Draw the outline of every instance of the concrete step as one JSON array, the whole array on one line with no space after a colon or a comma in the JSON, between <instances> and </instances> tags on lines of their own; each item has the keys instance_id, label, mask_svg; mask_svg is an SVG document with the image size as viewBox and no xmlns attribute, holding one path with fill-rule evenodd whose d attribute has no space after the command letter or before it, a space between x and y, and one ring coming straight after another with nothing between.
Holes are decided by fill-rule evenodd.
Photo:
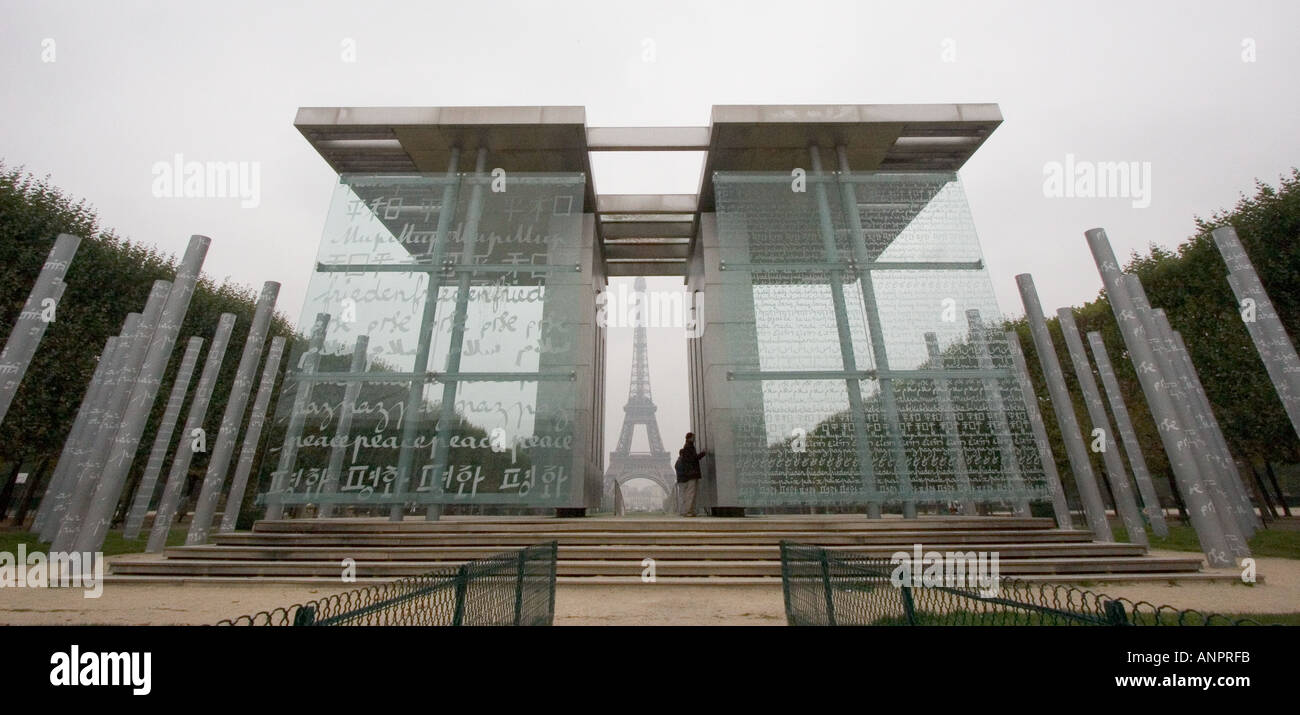
<instances>
[{"instance_id":1,"label":"concrete step","mask_svg":"<svg viewBox=\"0 0 1300 715\"><path fill-rule=\"evenodd\" d=\"M340 576L342 572L339 561L256 561L178 558L149 560L116 560L110 565L114 575L180 575L203 576ZM1000 561L999 568L1002 575L1035 574L1141 572L1146 573L1170 573L1199 571L1201 558L1143 557L1124 557L1032 558ZM664 576L781 576L780 560L706 560L682 559L656 562L656 574ZM577 560L561 559L557 565L557 576L639 576L644 570L640 560ZM356 562L357 577L372 577L416 575L437 568L460 565L455 561L412 561Z\"/></svg>"},{"instance_id":2,"label":"concrete step","mask_svg":"<svg viewBox=\"0 0 1300 715\"><path fill-rule=\"evenodd\" d=\"M1091 588L1114 584L1165 582L1185 583L1189 582L1236 583L1241 580L1238 573L1204 572L1190 573L1116 573L1022 574L1015 576L1018 580L1039 583L1078 584ZM557 584L567 586L635 585L650 588L657 586L707 586L764 585L778 589L783 586L780 577L760 576L657 576L655 583L646 583L638 576L557 576ZM165 584L170 585L249 584L249 576L131 575L108 574L103 578L106 584ZM257 580L258 584L303 585L330 587L344 586L336 575L323 577L303 576L268 576ZM400 577L361 578L352 586L357 587L393 581ZM1259 582L1265 582L1261 575Z\"/></svg>"},{"instance_id":3,"label":"concrete step","mask_svg":"<svg viewBox=\"0 0 1300 715\"><path fill-rule=\"evenodd\" d=\"M351 547L329 546L312 547L249 545L211 545L168 548L163 555L168 559L265 560L286 561L340 561L348 557L358 561L463 561L487 557L509 549L501 544L469 546L411 547ZM560 545L559 558L563 560L596 560L652 558L656 560L690 559L729 560L780 559L779 545L638 544L621 542L616 544L594 545ZM1124 556L1139 557L1145 553L1143 546L1123 543L1008 544L1004 543L958 544L940 542L922 544L925 551L960 551L997 552L999 559ZM897 546L833 545L830 549L886 559L901 549Z\"/></svg>"},{"instance_id":4,"label":"concrete step","mask_svg":"<svg viewBox=\"0 0 1300 715\"><path fill-rule=\"evenodd\" d=\"M1047 530L1054 529L1054 521L1048 518L1016 517L973 517L951 516L910 519L894 518L868 519L860 515L811 515L783 517L712 518L708 517L620 518L480 517L447 517L437 521L410 519L399 522L359 518L266 520L255 522L254 533L426 533L430 534L484 532L494 533L521 532L537 535L552 532L633 532L656 531L720 532L851 531L907 531L958 530L976 528Z\"/></svg>"},{"instance_id":5,"label":"concrete step","mask_svg":"<svg viewBox=\"0 0 1300 715\"><path fill-rule=\"evenodd\" d=\"M169 548L163 556L123 556L109 562L113 578L246 579L268 582L301 579L339 584L343 559L355 559L356 576L361 579L388 579L419 574L552 539L561 544L557 572L561 582L571 579L619 579L639 583L645 558L655 558L657 578L714 582L713 579L780 579L779 541L788 539L886 559L919 543L925 551L998 551L1000 573L1009 576L1071 577L1083 573L1092 581L1142 574L1167 581L1199 573L1201 557L1151 556L1139 545L1093 542L1089 531L1055 529L1051 519L1010 517L941 517L868 519L861 515L812 515L733 518L638 518L448 517L432 523L419 518L396 522L370 518L278 520L257 522L253 531L214 535L212 545Z\"/></svg>"},{"instance_id":6,"label":"concrete step","mask_svg":"<svg viewBox=\"0 0 1300 715\"><path fill-rule=\"evenodd\" d=\"M1092 540L1091 532L1083 530L1032 530L962 529L960 530L856 531L722 532L678 531L606 532L543 532L401 533L356 533L236 532L212 535L212 543L221 546L255 545L282 547L332 546L341 547L433 547L493 544L509 549L555 539L562 545L598 545L615 543L674 544L775 544L784 539L824 545L907 545L937 542L957 544L970 543L1086 543Z\"/></svg>"},{"instance_id":7,"label":"concrete step","mask_svg":"<svg viewBox=\"0 0 1300 715\"><path fill-rule=\"evenodd\" d=\"M1240 583L1240 575L1236 573L1204 572L1188 573L1121 573L1016 574L1013 579L1031 583L1074 584L1090 587L1114 584L1163 582L1184 582ZM639 576L557 576L557 584L569 586L635 585L654 586L689 585L719 586L732 585L770 585L778 589L783 585L780 577L749 576L703 577L693 576L657 576L654 583L644 583ZM1260 577L1258 582L1263 584L1264 578Z\"/></svg>"}]
</instances>

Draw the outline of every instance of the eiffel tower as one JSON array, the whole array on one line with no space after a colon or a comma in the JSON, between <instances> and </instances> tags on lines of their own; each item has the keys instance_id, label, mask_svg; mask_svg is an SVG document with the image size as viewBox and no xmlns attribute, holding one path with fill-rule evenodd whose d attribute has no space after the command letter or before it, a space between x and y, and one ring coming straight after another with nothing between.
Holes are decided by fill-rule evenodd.
<instances>
[{"instance_id":1,"label":"eiffel tower","mask_svg":"<svg viewBox=\"0 0 1300 715\"><path fill-rule=\"evenodd\" d=\"M676 479L670 455L664 448L655 415L657 410L652 398L648 367L647 334L643 319L635 328L633 358L628 398L624 411L625 415L616 449L610 453L609 465L604 478L604 504L606 509L613 509L614 486L635 478L648 479L658 484L666 494L666 504L672 505ZM632 452L632 440L634 429L639 425L645 429L649 452ZM643 305L646 286L644 277L638 277L634 285L639 305Z\"/></svg>"}]
</instances>

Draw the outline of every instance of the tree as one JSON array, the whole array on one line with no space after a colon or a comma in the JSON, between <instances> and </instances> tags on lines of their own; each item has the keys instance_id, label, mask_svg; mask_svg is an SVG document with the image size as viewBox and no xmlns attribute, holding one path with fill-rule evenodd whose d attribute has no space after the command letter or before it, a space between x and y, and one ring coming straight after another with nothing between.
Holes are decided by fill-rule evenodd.
<instances>
[{"instance_id":1,"label":"tree","mask_svg":"<svg viewBox=\"0 0 1300 715\"><path fill-rule=\"evenodd\" d=\"M1165 310L1173 328L1181 333L1224 435L1236 456L1252 461L1293 463L1300 459L1300 444L1238 312L1235 299L1226 281L1227 268L1209 233L1218 226L1234 225L1283 323L1294 341L1300 333L1300 169L1293 169L1276 188L1257 181L1255 197L1242 196L1231 210L1220 210L1194 221L1198 232L1173 250L1151 244L1144 255L1132 254L1124 270L1140 277L1152 305ZM1172 483L1169 463L1104 291L1096 299L1074 309L1080 330L1101 332L1146 459L1154 475L1165 474L1167 485ZM1063 474L1069 474L1055 419L1044 419ZM1089 425L1072 371L1066 368L1067 381L1081 425ZM1035 351L1024 318L1007 323L1020 334L1027 353ZM1029 358L1031 380L1046 394L1037 359ZM1067 355L1054 318L1048 321L1059 356Z\"/></svg>"},{"instance_id":2,"label":"tree","mask_svg":"<svg viewBox=\"0 0 1300 715\"><path fill-rule=\"evenodd\" d=\"M84 200L75 202L45 178L38 179L20 168L8 168L0 161L0 341L6 339L58 233L71 233L84 238L65 278L68 287L5 420L0 426L0 461L16 464L57 461L106 339L117 334L127 313L140 310L155 280L170 280L175 276L176 258L102 228L94 211ZM207 276L201 277L180 331L179 347L192 335L205 338L205 351L221 312L235 313L237 321L208 414L212 432L223 412L256 303L257 291L228 281L218 284ZM144 467L145 460L166 403L166 396L179 366L184 349L175 349L124 492L128 499ZM269 334L293 336L289 322L281 315L276 315ZM199 455L191 469L198 471L206 467L206 455ZM8 507L0 502L0 515Z\"/></svg>"}]
</instances>

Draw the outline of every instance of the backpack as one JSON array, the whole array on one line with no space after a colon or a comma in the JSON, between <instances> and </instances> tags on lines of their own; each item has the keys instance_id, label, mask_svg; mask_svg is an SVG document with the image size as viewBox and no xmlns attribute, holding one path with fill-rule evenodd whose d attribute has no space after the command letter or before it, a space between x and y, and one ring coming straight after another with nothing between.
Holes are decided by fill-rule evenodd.
<instances>
[{"instance_id":1,"label":"backpack","mask_svg":"<svg viewBox=\"0 0 1300 715\"><path fill-rule=\"evenodd\" d=\"M680 456L679 456L674 465L677 481L682 482L686 481L686 467Z\"/></svg>"}]
</instances>

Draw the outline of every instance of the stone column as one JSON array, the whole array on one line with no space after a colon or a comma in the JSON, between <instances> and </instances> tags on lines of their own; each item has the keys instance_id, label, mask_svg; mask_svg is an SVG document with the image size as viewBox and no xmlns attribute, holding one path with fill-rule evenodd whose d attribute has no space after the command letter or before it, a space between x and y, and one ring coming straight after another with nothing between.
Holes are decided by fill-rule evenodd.
<instances>
[{"instance_id":1,"label":"stone column","mask_svg":"<svg viewBox=\"0 0 1300 715\"><path fill-rule=\"evenodd\" d=\"M1028 274L1019 274L1016 279L1026 311L1026 319L1032 336L1074 477L1090 528L1097 540L1108 542L1113 541L1102 498L1095 479L1066 384L1044 317L1032 277Z\"/></svg>"},{"instance_id":2,"label":"stone column","mask_svg":"<svg viewBox=\"0 0 1300 715\"><path fill-rule=\"evenodd\" d=\"M1114 437L1097 385L1092 373L1071 308L1062 308L1057 311L1058 319L1076 375L1090 420L1094 428L1102 430L1103 435L1102 454L1116 508L1128 532L1130 542L1148 546L1149 542L1137 504L1119 453L1119 443Z\"/></svg>"},{"instance_id":3,"label":"stone column","mask_svg":"<svg viewBox=\"0 0 1300 715\"><path fill-rule=\"evenodd\" d=\"M124 538L134 540L139 536L148 507L156 490L157 481L165 462L177 421L181 412L191 378L204 342L202 338L191 337L177 372L162 420L158 427L147 465L139 484L124 527Z\"/></svg>"},{"instance_id":4,"label":"stone column","mask_svg":"<svg viewBox=\"0 0 1300 715\"><path fill-rule=\"evenodd\" d=\"M1086 333L1115 422L1144 505L1143 511L1154 533L1161 538L1167 538L1169 533L1163 510L1161 505L1129 414L1123 399L1122 393L1100 333L1095 331Z\"/></svg>"},{"instance_id":5,"label":"stone column","mask_svg":"<svg viewBox=\"0 0 1300 715\"><path fill-rule=\"evenodd\" d=\"M151 553L160 553L164 548L179 506L193 454L194 432L202 428L236 318L234 314L224 313L219 319L176 451L162 496L156 511L146 550Z\"/></svg>"},{"instance_id":6,"label":"stone column","mask_svg":"<svg viewBox=\"0 0 1300 715\"><path fill-rule=\"evenodd\" d=\"M1140 320L1119 265L1103 229L1095 228L1085 233L1090 250L1098 267L1105 290L1161 438L1198 538L1210 567L1234 566L1233 558L1197 466L1190 444L1186 440L1171 398L1163 388L1161 372L1148 340L1145 325Z\"/></svg>"},{"instance_id":7,"label":"stone column","mask_svg":"<svg viewBox=\"0 0 1300 715\"><path fill-rule=\"evenodd\" d=\"M179 263L174 281L135 383L119 430L87 523L78 539L77 550L85 552L99 551L118 506L127 476L137 451L164 374L199 277L204 259L211 241L205 236L196 235L191 237L186 251Z\"/></svg>"},{"instance_id":8,"label":"stone column","mask_svg":"<svg viewBox=\"0 0 1300 715\"><path fill-rule=\"evenodd\" d=\"M228 398L216 441L206 471L187 538L187 545L198 545L206 542L227 475L249 397L251 392L280 287L279 282L267 281L264 285L256 307Z\"/></svg>"},{"instance_id":9,"label":"stone column","mask_svg":"<svg viewBox=\"0 0 1300 715\"><path fill-rule=\"evenodd\" d=\"M1182 429L1198 471L1203 488L1207 490L1212 506L1211 512L1217 520L1231 554L1240 557L1250 556L1249 548L1233 513L1231 503L1219 479L1219 467L1200 431L1192 409L1190 397L1183 387L1174 359L1172 343L1163 337L1140 280L1134 275L1125 275L1125 286L1138 318L1142 323L1164 386L1171 400L1176 418Z\"/></svg>"},{"instance_id":10,"label":"stone column","mask_svg":"<svg viewBox=\"0 0 1300 715\"><path fill-rule=\"evenodd\" d=\"M320 487L320 493L327 498L336 493L343 465L348 450L354 408L363 385L361 381L356 379L347 382L339 411L338 420L326 472ZM350 366L350 375L355 377L365 373L366 369L369 336L359 335L356 340ZM318 511L318 518L328 518L333 516L334 503L330 501L321 501Z\"/></svg>"},{"instance_id":11,"label":"stone column","mask_svg":"<svg viewBox=\"0 0 1300 715\"><path fill-rule=\"evenodd\" d=\"M156 281L125 352L119 379L105 406L105 412L78 481L78 488L51 547L51 551L98 551L98 547L86 549L79 548L81 533L87 525L97 520L106 507L102 502L107 499L107 490L101 493L107 476L113 469L117 438L132 406L130 400L171 287L168 281Z\"/></svg>"},{"instance_id":12,"label":"stone column","mask_svg":"<svg viewBox=\"0 0 1300 715\"><path fill-rule=\"evenodd\" d=\"M44 306L48 305L52 309L59 303L67 286L63 281L55 281L40 299L33 301L36 296L32 295L27 302L35 302L36 309L32 311L23 309L10 334L9 342L0 354L0 422L8 409L29 366L31 360L48 327Z\"/></svg>"},{"instance_id":13,"label":"stone column","mask_svg":"<svg viewBox=\"0 0 1300 715\"><path fill-rule=\"evenodd\" d=\"M1291 339L1276 312L1233 227L1225 226L1213 230L1212 236L1229 270L1228 282L1238 301L1239 311L1245 311L1245 300L1254 301L1254 320L1247 320L1247 315L1243 313L1243 319L1277 393L1296 432L1300 436L1300 358Z\"/></svg>"},{"instance_id":14,"label":"stone column","mask_svg":"<svg viewBox=\"0 0 1300 715\"><path fill-rule=\"evenodd\" d=\"M85 510L83 496L92 488L93 479L89 476L82 478L93 453L95 442L102 427L108 404L118 385L125 377L125 365L131 342L141 317L139 313L131 313L125 318L122 329L114 345L110 363L103 376L104 381L89 413L84 433L74 448L61 489L57 494L48 519L40 534L41 540L45 542L54 542L68 513L75 508Z\"/></svg>"},{"instance_id":15,"label":"stone column","mask_svg":"<svg viewBox=\"0 0 1300 715\"><path fill-rule=\"evenodd\" d=\"M45 314L46 301L51 299L56 307L65 287L63 280L69 264L75 255L81 239L71 234L59 234L40 272L19 316L18 320L11 330L3 348L0 352L0 424L3 421L48 325Z\"/></svg>"},{"instance_id":16,"label":"stone column","mask_svg":"<svg viewBox=\"0 0 1300 715\"><path fill-rule=\"evenodd\" d=\"M31 528L33 532L41 533L48 519L50 511L57 500L57 496L64 487L65 478L71 467L79 442L84 437L91 414L101 395L105 373L109 370L118 341L118 337L110 337L106 342L81 403L72 427L65 441L61 454L38 507Z\"/></svg>"},{"instance_id":17,"label":"stone column","mask_svg":"<svg viewBox=\"0 0 1300 715\"><path fill-rule=\"evenodd\" d=\"M220 532L229 532L235 529L242 505L247 484L257 452L261 433L277 377L286 341L284 337L278 336L272 339L263 370L261 379L233 480L227 497L227 501L220 527Z\"/></svg>"},{"instance_id":18,"label":"stone column","mask_svg":"<svg viewBox=\"0 0 1300 715\"><path fill-rule=\"evenodd\" d=\"M1218 443L1219 451L1230 464L1229 468L1233 478L1234 485L1237 490L1251 522L1252 527L1251 531L1264 526L1261 515L1255 511L1255 507L1250 498L1246 484L1248 479L1242 475L1239 467L1240 461L1234 457L1213 411L1212 406L1181 335L1178 331L1170 331L1185 365L1187 373L1191 379L1194 391L1210 421L1213 436ZM1261 498L1260 505L1261 510L1268 508Z\"/></svg>"},{"instance_id":19,"label":"stone column","mask_svg":"<svg viewBox=\"0 0 1300 715\"><path fill-rule=\"evenodd\" d=\"M1064 529L1073 529L1072 518L1040 410L1037 405L1037 396L1027 369L1027 365L1017 332L1007 330L1005 335L1024 399L1026 410L1051 496L1054 512L1058 527Z\"/></svg>"},{"instance_id":20,"label":"stone column","mask_svg":"<svg viewBox=\"0 0 1300 715\"><path fill-rule=\"evenodd\" d=\"M1173 330L1163 310L1157 309L1151 311L1162 338L1169 344L1171 359L1189 399L1189 406L1210 457L1217 462L1220 485L1229 497L1230 513L1234 515L1244 536L1248 539L1254 534L1257 518L1252 504L1247 496L1233 456L1220 430L1211 405L1204 391L1194 366L1179 333Z\"/></svg>"}]
</instances>

